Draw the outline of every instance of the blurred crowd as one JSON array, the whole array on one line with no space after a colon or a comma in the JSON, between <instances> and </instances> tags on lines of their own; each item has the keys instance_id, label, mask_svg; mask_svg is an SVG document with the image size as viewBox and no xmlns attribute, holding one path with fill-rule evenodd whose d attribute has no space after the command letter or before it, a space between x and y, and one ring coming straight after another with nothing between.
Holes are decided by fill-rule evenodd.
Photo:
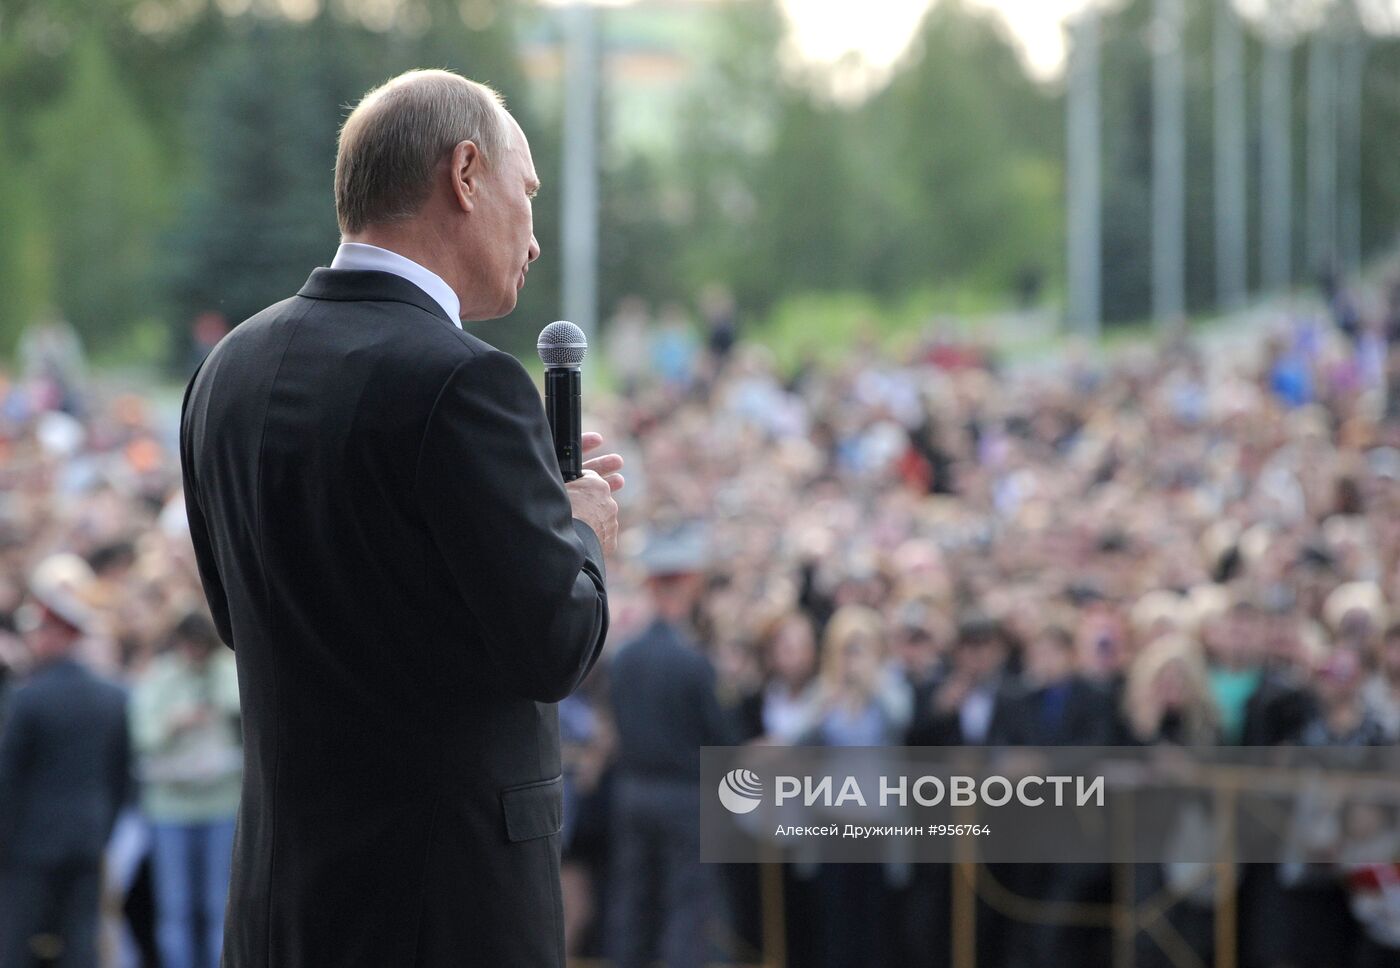
<instances>
[{"instance_id":1,"label":"blurred crowd","mask_svg":"<svg viewBox=\"0 0 1400 968\"><path fill-rule=\"evenodd\" d=\"M632 965L758 959L767 918L780 917L788 964L801 967L945 964L950 944L950 871L938 865L785 865L777 915L752 868L697 863L698 746L746 743L839 745L1375 744L1400 742L1400 284L1384 290L1328 288L1324 304L1202 337L1016 364L938 329L900 353L867 342L787 370L744 332L725 293L707 292L696 323L680 308L626 302L600 335L616 392L589 394L587 423L626 457L622 544L608 574L612 624L604 660L558 711L565 744L564 895L570 951ZM205 612L179 491L174 402L92 390L72 336L53 323L31 339L0 391L0 964L120 965L215 966L241 772L234 655L219 643ZM1400 964L1400 871L1322 844L1299 863L1243 868L1237 907L1241 964L1263 968ZM1108 933L1019 923L978 908L978 965L1057 966L1108 958ZM1180 895L1159 929L1138 939L1138 965L1167 964L1173 950L1214 962L1213 886L1167 868L1142 868L1136 890ZM1106 900L1108 871L1078 866L988 870L1006 889L1049 901ZM111 736L99 758L73 759L74 734Z\"/></svg>"},{"instance_id":2,"label":"blurred crowd","mask_svg":"<svg viewBox=\"0 0 1400 968\"><path fill-rule=\"evenodd\" d=\"M650 328L641 305L629 302L613 325L654 339L607 343L623 392L596 411L607 437L625 442L627 488L621 493L633 543L612 575L614 660L563 706L575 708L573 825L566 868L579 946L643 965L629 929L652 920L667 964L700 964L693 923L712 908L695 881L709 876L730 951L759 948L763 904L754 871L689 869L663 846L684 838L679 821L659 836L661 792L693 778L694 762L659 763L654 746L689 718L675 749L728 742L836 745L1383 744L1400 736L1400 284L1379 289L1324 287L1324 300L1194 339L1168 339L1104 357L1072 349L1056 361L1000 361L990 348L931 333L901 354L862 344L783 373L762 345L734 338L734 321L721 310L690 331L666 307ZM1260 966L1400 965L1400 871L1321 838L1299 862L1240 870L1237 964ZM943 964L949 953L950 888L946 866L791 865L782 870L788 963L819 966ZM1136 946L1137 964L1215 963L1214 884L1182 869L1145 867L1135 873L1137 894L1175 893L1181 900ZM978 965L1059 966L1110 960L1109 933L1012 922L987 905L977 915ZM982 875L1019 894L1056 902L1110 900L1109 871L1079 864L1070 868L995 868ZM707 675L665 657L676 628L707 662ZM661 560L699 529L707 549L685 565ZM707 704L707 679L724 720L692 714ZM670 676L641 671L628 652L646 654ZM649 866L648 888L629 883Z\"/></svg>"},{"instance_id":3,"label":"blurred crowd","mask_svg":"<svg viewBox=\"0 0 1400 968\"><path fill-rule=\"evenodd\" d=\"M234 656L218 639L204 602L185 519L171 404L139 393L96 393L87 377L81 345L68 326L52 321L27 333L19 348L17 372L0 380L0 965L162 965L171 968L216 965L242 766Z\"/></svg>"}]
</instances>

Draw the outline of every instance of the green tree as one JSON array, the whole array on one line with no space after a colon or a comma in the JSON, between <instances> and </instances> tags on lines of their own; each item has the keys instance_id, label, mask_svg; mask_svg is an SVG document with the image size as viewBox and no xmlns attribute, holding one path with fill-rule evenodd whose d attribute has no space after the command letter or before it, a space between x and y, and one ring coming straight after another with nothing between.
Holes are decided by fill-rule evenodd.
<instances>
[{"instance_id":1,"label":"green tree","mask_svg":"<svg viewBox=\"0 0 1400 968\"><path fill-rule=\"evenodd\" d=\"M340 104L353 97L359 84L343 77L354 52L330 37L341 29L328 15L301 26L249 18L230 25L225 41L193 85L186 130L194 167L169 253L176 326L181 330L194 313L218 310L234 324L297 290L311 268L330 259L337 236L329 176Z\"/></svg>"},{"instance_id":2,"label":"green tree","mask_svg":"<svg viewBox=\"0 0 1400 968\"><path fill-rule=\"evenodd\" d=\"M864 132L851 141L860 153L868 199L862 207L877 213L858 245L874 257L865 268L866 279L883 291L950 282L1007 293L1024 272L1057 270L1062 236L1062 111L1059 97L1029 79L999 19L989 12L971 10L958 0L944 0L931 10L893 80L862 110Z\"/></svg>"},{"instance_id":3,"label":"green tree","mask_svg":"<svg viewBox=\"0 0 1400 968\"><path fill-rule=\"evenodd\" d=\"M718 7L712 34L703 50L693 87L682 108L681 142L674 182L677 236L685 241L673 257L678 289L696 289L713 280L733 280L745 272L752 278L763 277L776 264L775 253L761 246L755 233L763 229L758 212L773 143L780 125L782 100L796 96L780 72L774 51L780 47L785 29L781 12L773 0L731 0ZM762 293L745 293L743 301L753 306L759 297L770 298L780 279L769 279Z\"/></svg>"},{"instance_id":4,"label":"green tree","mask_svg":"<svg viewBox=\"0 0 1400 968\"><path fill-rule=\"evenodd\" d=\"M1150 36L1154 5L1146 0L1136 0L1104 19L1102 56L1104 157L1103 254L1104 261L1103 294L1104 316L1112 322L1145 319L1151 312L1153 65L1147 40ZM1186 302L1188 312L1198 312L1215 305L1215 279L1212 32L1214 19L1210 0L1184 0L1182 28L1186 206L1185 210ZM1257 91L1257 80L1249 80L1247 91Z\"/></svg>"},{"instance_id":5,"label":"green tree","mask_svg":"<svg viewBox=\"0 0 1400 968\"><path fill-rule=\"evenodd\" d=\"M1058 267L1062 228L1059 97L1029 79L996 17L947 0L931 11L888 85L862 104L846 105L825 97L803 78L783 74L773 56L784 28L772 2L726 7L724 40L701 79L687 119L683 177L693 212L680 234L693 244L680 275L694 285L714 276L731 282L745 306L763 309L781 297L811 290L857 289L885 298L902 297L917 288L955 284L1006 293L1030 270L1043 275Z\"/></svg>"},{"instance_id":6,"label":"green tree","mask_svg":"<svg viewBox=\"0 0 1400 968\"><path fill-rule=\"evenodd\" d=\"M1362 142L1361 224L1363 256L1392 251L1400 242L1400 40L1375 38L1369 43L1363 79Z\"/></svg>"},{"instance_id":7,"label":"green tree","mask_svg":"<svg viewBox=\"0 0 1400 968\"><path fill-rule=\"evenodd\" d=\"M246 16L229 23L216 55L196 79L185 124L194 166L178 224L169 248L178 345L183 346L187 323L197 312L218 311L234 324L298 290L313 267L329 263L338 241L332 179L338 129L347 111L369 88L408 68L442 65L499 86L508 97L520 87L508 37L507 4L486 28L472 29L463 23L457 5L437 2L423 8L433 19L423 32L377 32L327 10L303 25Z\"/></svg>"},{"instance_id":8,"label":"green tree","mask_svg":"<svg viewBox=\"0 0 1400 968\"><path fill-rule=\"evenodd\" d=\"M857 169L850 116L838 108L821 104L806 92L794 91L781 101L773 146L752 191L756 202L751 248L736 248L733 279L737 293L748 303L762 302L778 284L786 292L845 288L856 284L864 261L859 250L861 202L868 194L863 183L867 173Z\"/></svg>"},{"instance_id":9,"label":"green tree","mask_svg":"<svg viewBox=\"0 0 1400 968\"><path fill-rule=\"evenodd\" d=\"M33 126L32 182L39 192L43 234L53 269L47 297L69 319L89 343L100 346L143 317L158 313L161 307L151 294L152 268L158 230L166 211L163 186L169 174L145 118L129 96L100 35L91 31L83 34L73 48L72 67L63 90Z\"/></svg>"},{"instance_id":10,"label":"green tree","mask_svg":"<svg viewBox=\"0 0 1400 968\"><path fill-rule=\"evenodd\" d=\"M0 127L0 164L10 176L0 180L0 246L0 292L5 295L0 301L0 351L8 353L12 351L21 332L43 312L52 292L49 254L41 226L43 221L39 200L29 188L30 180L25 164L18 156Z\"/></svg>"}]
</instances>

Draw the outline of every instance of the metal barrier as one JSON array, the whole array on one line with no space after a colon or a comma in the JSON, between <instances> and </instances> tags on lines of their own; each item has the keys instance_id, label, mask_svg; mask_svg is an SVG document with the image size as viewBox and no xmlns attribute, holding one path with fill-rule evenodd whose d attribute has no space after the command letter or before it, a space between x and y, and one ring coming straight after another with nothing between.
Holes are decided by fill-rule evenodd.
<instances>
[{"instance_id":1,"label":"metal barrier","mask_svg":"<svg viewBox=\"0 0 1400 968\"><path fill-rule=\"evenodd\" d=\"M977 968L977 908L979 900L1002 916L1021 923L1107 929L1112 934L1112 968L1135 968L1137 936L1147 934L1176 968L1208 968L1167 918L1169 910L1214 878L1214 953L1209 968L1238 968L1238 881L1236 813L1240 792L1294 791L1307 773L1287 768L1226 766L1194 766L1187 784L1211 793L1223 822L1220 855L1185 883L1161 888L1147 898L1136 899L1135 863L1116 863L1111 866L1111 899L1108 903L1048 901L1015 893L995 877L988 867L977 860L975 842L967 837L956 842L950 905L950 968ZM761 946L758 962L723 962L713 968L788 968L783 868L774 853L772 862L760 863ZM1330 775L1327 782L1338 790L1354 790L1380 783L1395 784L1395 777L1357 771ZM1132 816L1125 809L1113 833L1124 854L1132 840ZM611 968L605 960L573 960L576 968ZM975 823L976 810L965 807L958 822Z\"/></svg>"}]
</instances>

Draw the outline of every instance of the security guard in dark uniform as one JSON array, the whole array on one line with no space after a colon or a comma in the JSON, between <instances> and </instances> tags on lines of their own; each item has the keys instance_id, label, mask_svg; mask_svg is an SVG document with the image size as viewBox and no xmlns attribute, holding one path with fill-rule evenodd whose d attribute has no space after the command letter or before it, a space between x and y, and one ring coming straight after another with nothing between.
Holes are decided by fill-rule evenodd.
<instances>
[{"instance_id":1,"label":"security guard in dark uniform","mask_svg":"<svg viewBox=\"0 0 1400 968\"><path fill-rule=\"evenodd\" d=\"M98 962L97 941L102 855L117 816L130 791L131 758L124 690L84 667L75 652L92 618L88 604L95 578L84 560L67 553L51 556L38 566L30 581L30 598L23 609L23 633L34 663L28 677L10 692L0 727L0 967L27 968L42 956L61 968L95 968Z\"/></svg>"},{"instance_id":2,"label":"security guard in dark uniform","mask_svg":"<svg viewBox=\"0 0 1400 968\"><path fill-rule=\"evenodd\" d=\"M716 902L712 871L699 863L699 801L700 747L733 742L716 696L714 668L696 642L690 620L703 587L707 556L702 529L691 523L652 534L641 557L655 618L643 632L620 648L609 668L610 696L618 737L612 820L614 902L611 911L611 953L619 968L639 968L652 962L650 927L660 930L660 957L668 968L699 966L707 962L706 924Z\"/></svg>"}]
</instances>

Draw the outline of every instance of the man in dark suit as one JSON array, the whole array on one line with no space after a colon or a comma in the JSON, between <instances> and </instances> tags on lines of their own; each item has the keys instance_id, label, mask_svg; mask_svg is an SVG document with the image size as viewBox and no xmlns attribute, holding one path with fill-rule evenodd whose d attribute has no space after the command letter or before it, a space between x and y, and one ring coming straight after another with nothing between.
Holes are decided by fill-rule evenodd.
<instances>
[{"instance_id":1,"label":"man in dark suit","mask_svg":"<svg viewBox=\"0 0 1400 968\"><path fill-rule=\"evenodd\" d=\"M614 900L609 943L618 968L640 968L651 963L649 928L659 935L660 956L668 968L698 968L708 962L706 922L717 901L712 868L699 862L700 748L734 741L717 699L715 670L695 641L692 616L704 586L706 551L700 527L691 524L655 531L640 556L655 617L649 626L619 649L608 667L608 684L618 740L612 814Z\"/></svg>"},{"instance_id":2,"label":"man in dark suit","mask_svg":"<svg viewBox=\"0 0 1400 968\"><path fill-rule=\"evenodd\" d=\"M1007 672L1010 650L1004 629L999 623L982 616L968 616L959 623L948 668L940 675L916 685L914 715L907 733L907 744L919 746L996 745L1001 743L1002 723L1010 705L1021 689L1018 679Z\"/></svg>"},{"instance_id":3,"label":"man in dark suit","mask_svg":"<svg viewBox=\"0 0 1400 968\"><path fill-rule=\"evenodd\" d=\"M989 737L990 744L1041 747L1114 745L1121 736L1118 715L1108 692L1076 672L1074 637L1066 627L1050 622L1026 643L1024 656L1025 674L998 705ZM1110 870L1107 865L1086 863L1053 865L994 865L988 870L1016 893L1052 905L1106 903L1111 900ZM1033 968L1057 968L1061 965L1109 959L1109 952L1100 950L1106 941L1106 933L1063 924L1006 923L1005 927L1008 961Z\"/></svg>"},{"instance_id":4,"label":"man in dark suit","mask_svg":"<svg viewBox=\"0 0 1400 968\"><path fill-rule=\"evenodd\" d=\"M1000 703L994 719L989 741L997 745L1040 746L1109 746L1121 738L1117 714L1109 694L1076 672L1074 641L1069 631L1060 625L1048 624L1026 646L1026 676Z\"/></svg>"},{"instance_id":5,"label":"man in dark suit","mask_svg":"<svg viewBox=\"0 0 1400 968\"><path fill-rule=\"evenodd\" d=\"M7 703L0 729L0 964L6 968L29 968L42 953L64 968L96 968L101 856L130 787L130 752L124 691L85 668L74 654L91 617L83 598L94 580L86 562L72 554L59 554L42 561L30 582L31 599L25 607L25 639L35 666Z\"/></svg>"},{"instance_id":6,"label":"man in dark suit","mask_svg":"<svg viewBox=\"0 0 1400 968\"><path fill-rule=\"evenodd\" d=\"M397 77L365 97L342 126L334 186L343 242L330 269L316 269L299 293L240 324L211 352L188 386L180 423L185 495L201 578L222 639L236 650L243 715L245 778L234 851L223 955L224 968L563 966L560 881L561 769L556 702L578 686L598 658L608 625L603 552L615 544L619 456L594 457L580 480L563 484L539 395L521 363L462 330L460 321L509 313L538 247L532 232L531 197L539 185L525 137L492 90L447 71L419 71Z\"/></svg>"}]
</instances>

